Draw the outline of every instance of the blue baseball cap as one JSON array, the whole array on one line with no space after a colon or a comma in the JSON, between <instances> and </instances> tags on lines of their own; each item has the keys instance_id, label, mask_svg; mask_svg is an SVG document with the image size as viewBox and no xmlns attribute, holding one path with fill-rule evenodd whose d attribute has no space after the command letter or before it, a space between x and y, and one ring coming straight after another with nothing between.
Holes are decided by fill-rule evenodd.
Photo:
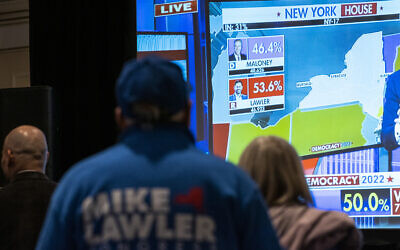
<instances>
[{"instance_id":1,"label":"blue baseball cap","mask_svg":"<svg viewBox=\"0 0 400 250\"><path fill-rule=\"evenodd\" d=\"M189 94L189 84L185 82L181 69L175 64L159 57L147 57L140 60L131 60L125 63L116 84L116 96L118 105L121 109L124 116L134 118L135 116L132 112L132 105L136 103L144 103L156 105L169 114L172 115L182 110L188 106Z\"/></svg>"}]
</instances>

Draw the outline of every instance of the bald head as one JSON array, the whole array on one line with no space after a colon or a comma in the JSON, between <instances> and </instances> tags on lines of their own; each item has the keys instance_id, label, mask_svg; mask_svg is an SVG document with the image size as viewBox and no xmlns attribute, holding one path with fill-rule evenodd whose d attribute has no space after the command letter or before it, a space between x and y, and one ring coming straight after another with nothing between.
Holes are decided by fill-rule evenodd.
<instances>
[{"instance_id":1,"label":"bald head","mask_svg":"<svg viewBox=\"0 0 400 250\"><path fill-rule=\"evenodd\" d=\"M47 161L48 150L45 135L41 130L33 126L23 125L12 130L6 137L3 145L2 158L2 167L5 174L8 178L12 179L15 174L23 170L43 171Z\"/></svg>"}]
</instances>

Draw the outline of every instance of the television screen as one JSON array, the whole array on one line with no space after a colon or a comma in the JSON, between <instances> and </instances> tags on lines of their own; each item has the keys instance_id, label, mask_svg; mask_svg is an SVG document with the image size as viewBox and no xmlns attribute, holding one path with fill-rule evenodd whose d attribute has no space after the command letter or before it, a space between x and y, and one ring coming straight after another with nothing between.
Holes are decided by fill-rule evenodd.
<instances>
[{"instance_id":1,"label":"television screen","mask_svg":"<svg viewBox=\"0 0 400 250\"><path fill-rule=\"evenodd\" d=\"M175 63L182 69L186 81L188 77L188 66L187 37L187 33L169 32L138 32L137 37L137 58L141 58L145 57L149 55L154 55L165 58Z\"/></svg>"},{"instance_id":2,"label":"television screen","mask_svg":"<svg viewBox=\"0 0 400 250\"><path fill-rule=\"evenodd\" d=\"M209 109L212 132L212 148L214 152L230 161L237 163L242 151L255 137L263 135L277 135L289 141L307 162L305 171L308 183L313 192L317 207L339 210L359 219L358 226L363 228L372 227L400 227L400 181L400 175L391 167L391 153L381 147L381 138L383 106L387 76L400 68L400 59L397 52L400 47L400 1L298 0L242 1L210 1L208 3L209 81Z\"/></svg>"}]
</instances>

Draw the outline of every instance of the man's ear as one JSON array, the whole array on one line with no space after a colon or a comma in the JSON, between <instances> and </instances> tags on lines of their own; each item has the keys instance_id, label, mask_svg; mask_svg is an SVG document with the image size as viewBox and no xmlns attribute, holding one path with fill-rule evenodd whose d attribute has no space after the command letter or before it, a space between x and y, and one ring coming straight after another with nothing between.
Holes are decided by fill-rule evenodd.
<instances>
[{"instance_id":1,"label":"man's ear","mask_svg":"<svg viewBox=\"0 0 400 250\"><path fill-rule=\"evenodd\" d=\"M190 127L191 116L191 112L192 102L191 100L188 100L188 103L186 111L186 123L187 127Z\"/></svg>"},{"instance_id":2,"label":"man's ear","mask_svg":"<svg viewBox=\"0 0 400 250\"><path fill-rule=\"evenodd\" d=\"M114 110L114 115L115 121L118 127L119 128L121 129L123 121L121 120L123 120L122 115L122 111L120 107L118 105Z\"/></svg>"},{"instance_id":3,"label":"man's ear","mask_svg":"<svg viewBox=\"0 0 400 250\"><path fill-rule=\"evenodd\" d=\"M48 160L49 160L50 154L51 153L47 152L45 157L47 157L44 159L44 163L43 170L45 172Z\"/></svg>"},{"instance_id":4,"label":"man's ear","mask_svg":"<svg viewBox=\"0 0 400 250\"><path fill-rule=\"evenodd\" d=\"M14 155L12 151L9 149L7 150L7 154L10 159L14 159Z\"/></svg>"},{"instance_id":5,"label":"man's ear","mask_svg":"<svg viewBox=\"0 0 400 250\"><path fill-rule=\"evenodd\" d=\"M12 167L15 162L15 157L13 153L10 149L7 149L6 153L7 157L7 168Z\"/></svg>"},{"instance_id":6,"label":"man's ear","mask_svg":"<svg viewBox=\"0 0 400 250\"><path fill-rule=\"evenodd\" d=\"M114 111L115 119L115 121L117 125L120 130L124 130L125 129L131 125L132 125L133 121L131 119L124 117L123 113L122 115L122 111L121 107L117 106Z\"/></svg>"}]
</instances>

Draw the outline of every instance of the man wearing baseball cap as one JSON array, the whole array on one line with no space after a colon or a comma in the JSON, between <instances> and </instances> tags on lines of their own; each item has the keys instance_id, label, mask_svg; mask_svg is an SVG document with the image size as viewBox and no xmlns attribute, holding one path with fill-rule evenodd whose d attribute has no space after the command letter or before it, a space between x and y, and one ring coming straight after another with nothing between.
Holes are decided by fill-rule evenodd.
<instances>
[{"instance_id":1,"label":"man wearing baseball cap","mask_svg":"<svg viewBox=\"0 0 400 250\"><path fill-rule=\"evenodd\" d=\"M255 184L238 168L222 160L202 153L194 147L194 140L188 129L190 106L188 85L183 79L181 70L174 64L158 58L147 58L140 61L129 61L124 67L117 82L116 91L118 106L115 111L116 121L122 131L119 143L108 149L78 163L63 178L53 197L38 244L36 249L152 249L157 250L180 249L185 250L224 249L280 249L278 242L266 212L263 200Z\"/></svg>"}]
</instances>

